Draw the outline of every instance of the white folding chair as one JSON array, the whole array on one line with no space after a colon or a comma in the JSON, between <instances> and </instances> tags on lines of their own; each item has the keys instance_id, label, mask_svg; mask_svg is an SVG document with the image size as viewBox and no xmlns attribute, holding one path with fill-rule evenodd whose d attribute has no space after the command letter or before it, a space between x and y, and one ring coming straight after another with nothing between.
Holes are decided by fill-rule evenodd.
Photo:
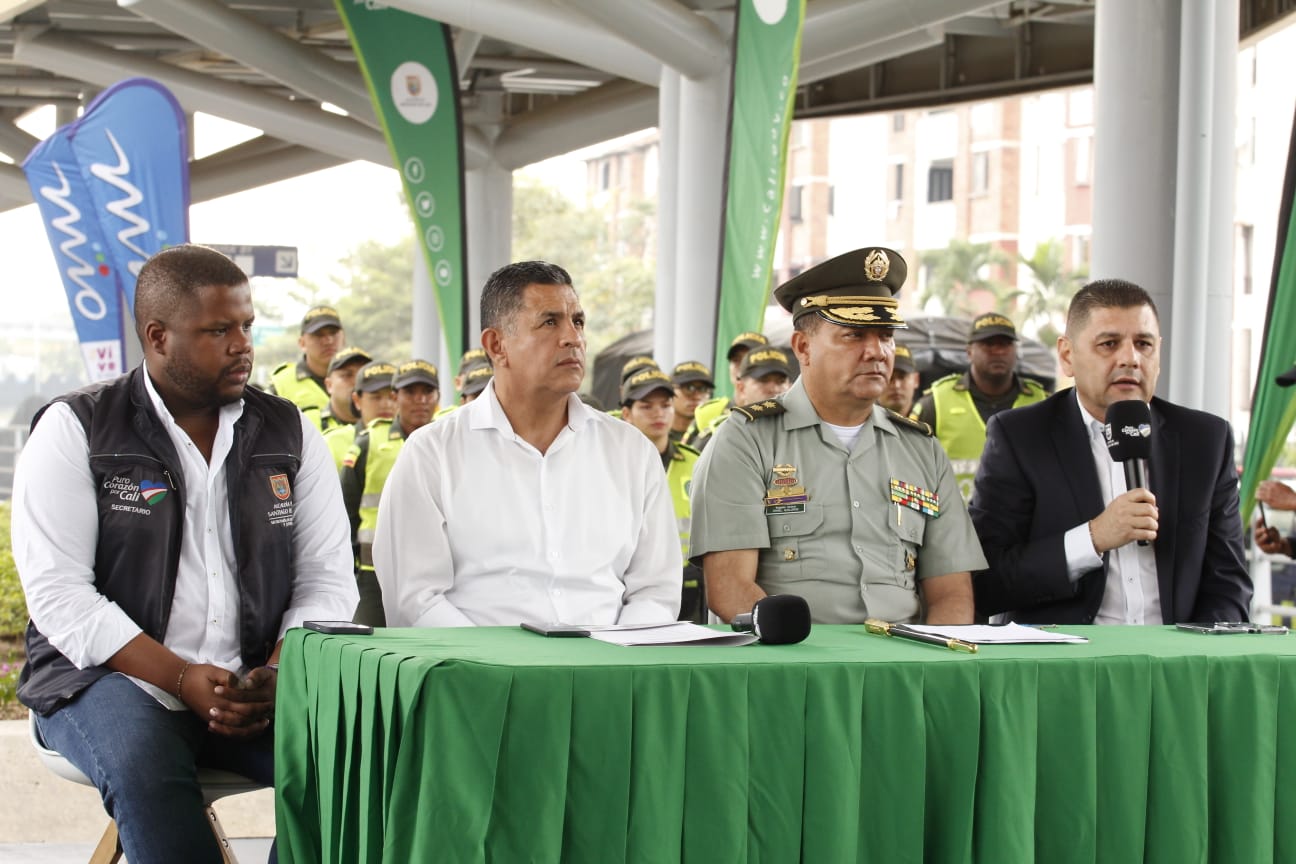
<instances>
[{"instance_id":1,"label":"white folding chair","mask_svg":"<svg viewBox=\"0 0 1296 864\"><path fill-rule=\"evenodd\" d=\"M198 773L208 824L217 840L226 864L237 864L231 845L212 806L215 801L225 797L260 790L262 785L236 773L210 768L200 768ZM42 763L53 773L66 780L86 786L93 786L92 781L58 752L48 748L40 737L34 713L29 712L29 729L30 739ZM110 820L91 857L89 864L118 864L123 854L115 822Z\"/></svg>"}]
</instances>

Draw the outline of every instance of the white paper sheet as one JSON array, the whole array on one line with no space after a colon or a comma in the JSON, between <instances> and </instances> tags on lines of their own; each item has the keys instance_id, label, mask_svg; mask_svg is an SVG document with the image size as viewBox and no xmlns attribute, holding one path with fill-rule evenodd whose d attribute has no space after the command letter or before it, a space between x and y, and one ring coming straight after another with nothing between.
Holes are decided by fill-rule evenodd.
<instances>
[{"instance_id":1,"label":"white paper sheet","mask_svg":"<svg viewBox=\"0 0 1296 864\"><path fill-rule=\"evenodd\" d=\"M589 634L591 638L608 643L626 646L653 645L663 646L676 645L713 645L736 646L751 644L757 640L754 634L719 631L687 622L681 622L664 626L594 631Z\"/></svg>"},{"instance_id":2,"label":"white paper sheet","mask_svg":"<svg viewBox=\"0 0 1296 864\"><path fill-rule=\"evenodd\" d=\"M1059 632L1052 629L1044 629L1012 623L1001 625L908 625L911 629L948 638L953 638L976 644L1078 643L1088 643L1088 638Z\"/></svg>"}]
</instances>

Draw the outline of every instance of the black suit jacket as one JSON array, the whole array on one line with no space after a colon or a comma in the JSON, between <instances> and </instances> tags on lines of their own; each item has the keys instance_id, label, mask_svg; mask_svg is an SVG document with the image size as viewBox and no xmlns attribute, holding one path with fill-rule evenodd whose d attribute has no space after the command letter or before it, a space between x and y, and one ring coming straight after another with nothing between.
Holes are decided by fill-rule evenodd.
<instances>
[{"instance_id":1,"label":"black suit jacket","mask_svg":"<svg viewBox=\"0 0 1296 864\"><path fill-rule=\"evenodd\" d=\"M1073 582L1068 578L1064 544L1065 532L1098 516L1105 509L1087 433L1073 389L1066 389L1037 404L995 415L991 420L969 510L990 568L973 575L978 609L982 614L1009 613L1014 620L1032 623L1093 623L1106 586L1106 566L1089 571ZM1232 434L1228 424L1218 417L1154 398L1151 402L1153 436L1147 483L1158 504L1159 526L1155 549L1163 622L1248 620L1252 586L1245 562Z\"/></svg>"}]
</instances>

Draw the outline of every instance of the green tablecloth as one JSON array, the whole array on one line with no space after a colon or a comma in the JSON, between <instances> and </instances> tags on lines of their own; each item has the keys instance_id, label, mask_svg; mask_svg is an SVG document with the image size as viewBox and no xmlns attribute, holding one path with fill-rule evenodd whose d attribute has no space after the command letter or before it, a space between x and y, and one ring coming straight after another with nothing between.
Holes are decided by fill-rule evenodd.
<instances>
[{"instance_id":1,"label":"green tablecloth","mask_svg":"<svg viewBox=\"0 0 1296 864\"><path fill-rule=\"evenodd\" d=\"M285 641L278 687L276 741L279 856L285 862L767 862L1175 862L1296 862L1296 740L1296 636L1200 636L1167 628L1067 627L1093 640L1085 645L984 646L977 656L866 634L861 627L819 627L804 644L789 646L624 648L585 639L548 639L513 628L380 630L370 637L331 636L294 629Z\"/></svg>"}]
</instances>

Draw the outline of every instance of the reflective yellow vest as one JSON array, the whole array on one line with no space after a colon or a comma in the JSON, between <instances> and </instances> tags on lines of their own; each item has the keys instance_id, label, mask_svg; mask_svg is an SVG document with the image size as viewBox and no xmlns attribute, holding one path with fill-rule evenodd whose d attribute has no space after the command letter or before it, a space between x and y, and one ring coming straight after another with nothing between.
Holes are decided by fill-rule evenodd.
<instances>
[{"instance_id":1,"label":"reflective yellow vest","mask_svg":"<svg viewBox=\"0 0 1296 864\"><path fill-rule=\"evenodd\" d=\"M695 411L694 417L688 428L681 439L683 443L692 446L696 446L697 441L714 430L710 429L717 420L728 413L732 406L732 400L728 397L716 397L700 404Z\"/></svg>"},{"instance_id":2,"label":"reflective yellow vest","mask_svg":"<svg viewBox=\"0 0 1296 864\"><path fill-rule=\"evenodd\" d=\"M364 484L359 507L359 523L357 533L357 541L359 548L359 565L361 569L373 570L372 546L376 530L379 500L389 474L404 443L404 438L399 423L392 420L379 418L371 422L363 434L358 434L348 454L348 458L358 457L361 449L366 450Z\"/></svg>"},{"instance_id":3,"label":"reflective yellow vest","mask_svg":"<svg viewBox=\"0 0 1296 864\"><path fill-rule=\"evenodd\" d=\"M356 441L359 423L331 427L324 434L324 439L330 450L337 468L340 472L347 453Z\"/></svg>"},{"instance_id":4,"label":"reflective yellow vest","mask_svg":"<svg viewBox=\"0 0 1296 864\"><path fill-rule=\"evenodd\" d=\"M312 376L304 359L296 362L287 362L282 364L273 371L270 382L273 393L294 403L301 409L313 408L321 409L328 404L329 398L325 390Z\"/></svg>"},{"instance_id":5,"label":"reflective yellow vest","mask_svg":"<svg viewBox=\"0 0 1296 864\"><path fill-rule=\"evenodd\" d=\"M986 425L980 414L964 381L965 375L953 374L935 381L930 388L934 406L936 435L950 459L964 502L970 500L976 471L985 445ZM1048 395L1044 388L1032 379L1019 378L1019 392L1011 407L1016 408L1042 401Z\"/></svg>"},{"instance_id":6,"label":"reflective yellow vest","mask_svg":"<svg viewBox=\"0 0 1296 864\"><path fill-rule=\"evenodd\" d=\"M696 464L700 455L698 451L688 446L671 442L667 445L671 457L666 471L668 487L674 508L684 561L687 563L690 540L691 510L690 501L691 482Z\"/></svg>"}]
</instances>

